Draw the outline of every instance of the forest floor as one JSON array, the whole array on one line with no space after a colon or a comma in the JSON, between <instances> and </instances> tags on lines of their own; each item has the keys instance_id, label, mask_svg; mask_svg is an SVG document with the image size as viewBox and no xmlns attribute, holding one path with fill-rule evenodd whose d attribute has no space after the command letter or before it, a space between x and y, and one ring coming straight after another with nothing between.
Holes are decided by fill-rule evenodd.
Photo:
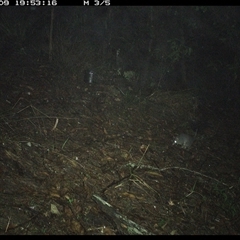
<instances>
[{"instance_id":1,"label":"forest floor","mask_svg":"<svg viewBox=\"0 0 240 240\"><path fill-rule=\"evenodd\" d=\"M122 86L121 82L107 81L90 85L75 76L58 76L48 66L40 65L23 71L1 71L0 133L0 234L46 234L100 234L104 235L115 234L163 234L167 235L198 234L240 234L240 181L239 177L240 167L240 134L237 119L234 115L234 110L230 111L232 115L217 112L221 107L210 105L200 106L193 91L165 92L156 89L147 95L136 93L129 87ZM207 122L198 134L191 148L186 150L177 145L172 145L175 136L183 131L194 134L189 125L189 119L200 119L204 117Z\"/></svg>"}]
</instances>

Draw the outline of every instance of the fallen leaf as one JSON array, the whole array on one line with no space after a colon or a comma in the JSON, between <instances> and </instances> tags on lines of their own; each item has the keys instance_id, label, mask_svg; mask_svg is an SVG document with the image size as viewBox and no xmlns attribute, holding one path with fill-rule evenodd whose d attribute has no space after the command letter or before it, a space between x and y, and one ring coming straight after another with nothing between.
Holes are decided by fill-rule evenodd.
<instances>
[{"instance_id":1,"label":"fallen leaf","mask_svg":"<svg viewBox=\"0 0 240 240\"><path fill-rule=\"evenodd\" d=\"M51 213L58 215L60 215L60 213L57 208L56 205L52 204L51 205Z\"/></svg>"}]
</instances>

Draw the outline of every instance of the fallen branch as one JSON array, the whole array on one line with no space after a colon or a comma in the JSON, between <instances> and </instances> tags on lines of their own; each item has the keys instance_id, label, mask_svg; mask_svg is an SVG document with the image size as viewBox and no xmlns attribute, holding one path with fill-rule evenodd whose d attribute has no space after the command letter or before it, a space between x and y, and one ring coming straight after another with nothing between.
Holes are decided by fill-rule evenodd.
<instances>
[{"instance_id":1,"label":"fallen branch","mask_svg":"<svg viewBox=\"0 0 240 240\"><path fill-rule=\"evenodd\" d=\"M154 235L145 229L136 223L131 220L130 220L125 216L118 213L117 212L109 203L105 201L100 197L96 195L93 195L93 200L101 207L102 211L112 218L115 223L117 226L118 230L122 233L127 234L131 234L131 235L135 234L142 235Z\"/></svg>"},{"instance_id":2,"label":"fallen branch","mask_svg":"<svg viewBox=\"0 0 240 240\"><path fill-rule=\"evenodd\" d=\"M168 167L160 169L150 166L143 165L139 166L137 163L137 165L132 163L128 163L128 164L124 166L130 167L129 166L132 168L144 169L144 168L154 170L159 171L159 172L168 170L175 169L191 172L198 175L205 177L220 183L223 185L227 186L229 189L233 188L233 186L229 186L229 185L214 178L201 173L196 171L185 168L179 167Z\"/></svg>"}]
</instances>

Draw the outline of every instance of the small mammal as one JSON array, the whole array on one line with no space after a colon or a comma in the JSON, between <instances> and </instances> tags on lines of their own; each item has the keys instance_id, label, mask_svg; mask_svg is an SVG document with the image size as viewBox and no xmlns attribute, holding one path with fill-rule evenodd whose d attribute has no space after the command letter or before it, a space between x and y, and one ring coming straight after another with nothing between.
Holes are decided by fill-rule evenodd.
<instances>
[{"instance_id":1,"label":"small mammal","mask_svg":"<svg viewBox=\"0 0 240 240\"><path fill-rule=\"evenodd\" d=\"M182 133L176 137L173 143L173 145L180 145L181 147L181 148L185 149L189 149L191 146L195 138L187 134L183 133Z\"/></svg>"}]
</instances>

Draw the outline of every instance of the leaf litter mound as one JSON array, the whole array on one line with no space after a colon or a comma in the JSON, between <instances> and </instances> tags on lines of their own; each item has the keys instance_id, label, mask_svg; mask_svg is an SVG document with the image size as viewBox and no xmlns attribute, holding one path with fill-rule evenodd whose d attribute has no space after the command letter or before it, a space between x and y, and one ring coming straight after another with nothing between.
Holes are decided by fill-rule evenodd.
<instances>
[{"instance_id":1,"label":"leaf litter mound","mask_svg":"<svg viewBox=\"0 0 240 240\"><path fill-rule=\"evenodd\" d=\"M84 84L81 78L77 80L73 75L60 79L45 66L40 66L32 71L21 75L4 75L1 84L1 112L0 116L1 144L0 150L1 156L0 234L100 234L104 235L119 234L167 234L171 235L192 234L239 234L239 133L236 132L234 118L221 114L221 121L211 105L203 104L197 99L194 91L163 92L158 90L140 94L120 83L97 83L92 85ZM191 149L185 150L178 146L172 145L175 136L183 131L193 135L198 128L196 139Z\"/></svg>"}]
</instances>

